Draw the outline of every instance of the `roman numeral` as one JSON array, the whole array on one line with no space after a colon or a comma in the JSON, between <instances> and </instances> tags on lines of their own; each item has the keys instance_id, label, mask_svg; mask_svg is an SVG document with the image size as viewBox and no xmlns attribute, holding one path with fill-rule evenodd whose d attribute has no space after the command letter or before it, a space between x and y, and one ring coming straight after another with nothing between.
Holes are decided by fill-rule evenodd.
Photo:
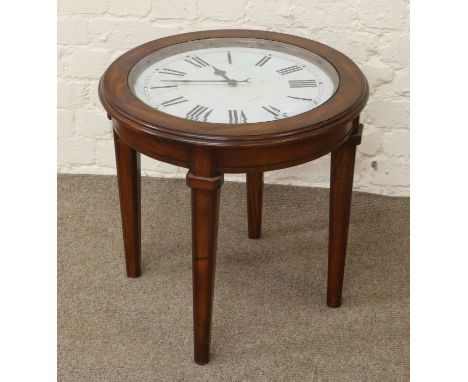
<instances>
[{"instance_id":1,"label":"roman numeral","mask_svg":"<svg viewBox=\"0 0 468 382\"><path fill-rule=\"evenodd\" d=\"M232 59L230 51L227 51L227 55L228 63L231 64L232 64Z\"/></svg>"},{"instance_id":2,"label":"roman numeral","mask_svg":"<svg viewBox=\"0 0 468 382\"><path fill-rule=\"evenodd\" d=\"M279 119L281 117L285 117L287 116L286 113L281 113L281 110L274 107L270 105L266 106L262 106L263 109L275 116L275 119Z\"/></svg>"},{"instance_id":3,"label":"roman numeral","mask_svg":"<svg viewBox=\"0 0 468 382\"><path fill-rule=\"evenodd\" d=\"M230 124L247 123L247 119L245 114L241 109L240 113L236 110L228 110L229 116L229 122Z\"/></svg>"},{"instance_id":4,"label":"roman numeral","mask_svg":"<svg viewBox=\"0 0 468 382\"><path fill-rule=\"evenodd\" d=\"M159 71L159 73L163 74L167 74L179 76L183 76L187 74L184 72L179 71L167 68L165 68Z\"/></svg>"},{"instance_id":5,"label":"roman numeral","mask_svg":"<svg viewBox=\"0 0 468 382\"><path fill-rule=\"evenodd\" d=\"M316 80L288 80L290 88L294 88L311 87L317 87L317 84Z\"/></svg>"},{"instance_id":6,"label":"roman numeral","mask_svg":"<svg viewBox=\"0 0 468 382\"><path fill-rule=\"evenodd\" d=\"M207 110L210 108L205 106L199 105L197 105L189 111L186 115L186 119L194 120L197 121L203 118L203 121L207 121L208 116L212 113L213 109Z\"/></svg>"},{"instance_id":7,"label":"roman numeral","mask_svg":"<svg viewBox=\"0 0 468 382\"><path fill-rule=\"evenodd\" d=\"M207 62L200 58L196 56L191 57L189 56L184 60L198 68L201 68L207 66L211 66Z\"/></svg>"},{"instance_id":8,"label":"roman numeral","mask_svg":"<svg viewBox=\"0 0 468 382\"><path fill-rule=\"evenodd\" d=\"M161 103L161 105L166 107L169 106L175 105L181 103L189 101L182 96L178 97Z\"/></svg>"},{"instance_id":9,"label":"roman numeral","mask_svg":"<svg viewBox=\"0 0 468 382\"><path fill-rule=\"evenodd\" d=\"M287 96L287 97L300 100L309 101L313 101L313 99L299 97L291 96Z\"/></svg>"},{"instance_id":10,"label":"roman numeral","mask_svg":"<svg viewBox=\"0 0 468 382\"><path fill-rule=\"evenodd\" d=\"M284 75L288 74L302 70L303 70L303 68L296 65L295 65L293 66L292 66L284 68L277 70L277 73Z\"/></svg>"},{"instance_id":11,"label":"roman numeral","mask_svg":"<svg viewBox=\"0 0 468 382\"><path fill-rule=\"evenodd\" d=\"M258 61L255 65L256 66L262 66L266 63L271 59L271 54L267 56L265 56Z\"/></svg>"}]
</instances>

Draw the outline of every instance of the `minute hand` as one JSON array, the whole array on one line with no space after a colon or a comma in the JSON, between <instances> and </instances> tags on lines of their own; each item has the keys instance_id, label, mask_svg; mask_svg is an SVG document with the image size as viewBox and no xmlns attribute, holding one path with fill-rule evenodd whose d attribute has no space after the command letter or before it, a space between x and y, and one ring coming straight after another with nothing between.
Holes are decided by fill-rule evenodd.
<instances>
[{"instance_id":1,"label":"minute hand","mask_svg":"<svg viewBox=\"0 0 468 382\"><path fill-rule=\"evenodd\" d=\"M226 83L234 81L237 83L248 83L250 80L250 78L248 78L244 80L159 80L162 82L170 82L189 83Z\"/></svg>"}]
</instances>

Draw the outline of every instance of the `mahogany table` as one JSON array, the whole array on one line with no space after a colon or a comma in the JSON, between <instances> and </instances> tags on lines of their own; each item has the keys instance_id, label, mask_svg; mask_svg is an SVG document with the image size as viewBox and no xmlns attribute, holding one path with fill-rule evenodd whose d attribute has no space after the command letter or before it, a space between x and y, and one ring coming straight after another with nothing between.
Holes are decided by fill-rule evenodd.
<instances>
[{"instance_id":1,"label":"mahogany table","mask_svg":"<svg viewBox=\"0 0 468 382\"><path fill-rule=\"evenodd\" d=\"M161 161L187 168L186 183L191 189L192 225L194 347L195 361L200 364L208 363L214 287L219 203L224 173L246 173L248 224L248 236L253 239L261 238L263 174L267 171L285 168L308 162L331 152L328 272L327 303L328 307L339 307L341 302L351 200L356 147L361 142L362 126L359 122L359 115L368 98L367 82L361 71L345 56L335 50L313 41L292 36L268 32L230 30L191 33L157 40L130 51L110 66L100 81L99 96L113 124L127 277L139 277L141 273L140 153ZM129 91L126 84L128 72L137 60L155 49L196 38L229 37L233 35L269 39L294 44L317 52L333 64L341 75L337 96L325 105L311 112L275 122L273 128L267 124L248 124L241 134L228 125L215 124L210 131L196 131L201 124L145 110L138 115L131 113L139 102Z\"/></svg>"}]
</instances>

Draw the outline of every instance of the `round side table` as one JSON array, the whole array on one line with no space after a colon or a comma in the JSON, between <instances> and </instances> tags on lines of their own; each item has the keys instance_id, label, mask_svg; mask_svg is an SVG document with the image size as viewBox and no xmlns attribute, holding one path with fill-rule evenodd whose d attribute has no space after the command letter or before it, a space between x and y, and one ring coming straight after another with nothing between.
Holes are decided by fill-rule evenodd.
<instances>
[{"instance_id":1,"label":"round side table","mask_svg":"<svg viewBox=\"0 0 468 382\"><path fill-rule=\"evenodd\" d=\"M301 164L331 153L327 306L339 307L341 302L355 159L356 145L360 144L363 126L359 122L359 115L368 100L367 80L359 69L349 58L329 47L310 40L278 33L243 30L218 30L183 34L153 41L131 50L117 59L102 76L99 86L99 96L113 126L127 277L139 277L141 273L141 255L140 238L141 232L140 191L140 153L161 161L187 168L186 183L191 188L194 340L195 363L208 363L214 287L219 201L224 173L246 173L247 188L248 234L251 239L260 239L262 215L263 172L285 168ZM205 123L172 116L150 107L137 98L129 88L128 79L132 68L144 57L159 49L187 42L215 38L243 38L268 40L293 45L315 53L331 63L339 75L339 85L334 96L322 105L305 113L267 123L250 123L242 126L220 123Z\"/></svg>"}]
</instances>

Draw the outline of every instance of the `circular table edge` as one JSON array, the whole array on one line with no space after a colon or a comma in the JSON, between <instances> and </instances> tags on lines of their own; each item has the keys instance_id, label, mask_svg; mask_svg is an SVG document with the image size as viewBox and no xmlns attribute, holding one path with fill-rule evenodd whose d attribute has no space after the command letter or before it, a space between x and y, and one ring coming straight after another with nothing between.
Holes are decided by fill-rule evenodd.
<instances>
[{"instance_id":1,"label":"circular table edge","mask_svg":"<svg viewBox=\"0 0 468 382\"><path fill-rule=\"evenodd\" d=\"M151 41L132 49L115 60L106 71L99 82L99 97L110 118L114 118L135 129L140 130L142 134L188 143L220 146L241 145L253 146L278 143L297 139L316 134L334 126L344 125L357 117L366 104L369 94L367 80L359 68L349 58L332 48L315 41L296 36L281 33L249 30L236 30L230 29L185 33ZM166 114L151 108L135 97L128 87L126 77L133 66L140 58L126 63L128 68L123 72L118 63L128 54L136 54L142 49L150 51L156 46L169 46L176 43L214 37L247 37L267 39L290 43L303 47L311 44L315 46L314 53L327 56L326 52L331 52L352 69L353 73L352 82L357 81L354 85L349 83L347 90L359 90L349 106L336 113L333 112L333 102L327 102L315 109L300 115L276 121L248 124L250 129L269 124L277 127L280 131L268 133L264 131L253 134L235 135L198 133L196 129L201 127L208 128L213 131L215 127L232 129L232 125L207 123L191 121ZM141 118L140 113L131 113L141 108L152 111L153 118ZM314 119L320 109L325 111L330 110L328 117L321 120ZM175 121L177 127L184 126L190 126L191 130L187 131L172 127ZM120 72L120 84L112 80L116 73ZM119 86L122 92L118 98L112 92ZM339 87L332 100L338 100L341 95ZM323 57L331 62L336 68L336 61L330 61L328 57ZM291 129L282 130L282 126L286 126Z\"/></svg>"}]
</instances>

